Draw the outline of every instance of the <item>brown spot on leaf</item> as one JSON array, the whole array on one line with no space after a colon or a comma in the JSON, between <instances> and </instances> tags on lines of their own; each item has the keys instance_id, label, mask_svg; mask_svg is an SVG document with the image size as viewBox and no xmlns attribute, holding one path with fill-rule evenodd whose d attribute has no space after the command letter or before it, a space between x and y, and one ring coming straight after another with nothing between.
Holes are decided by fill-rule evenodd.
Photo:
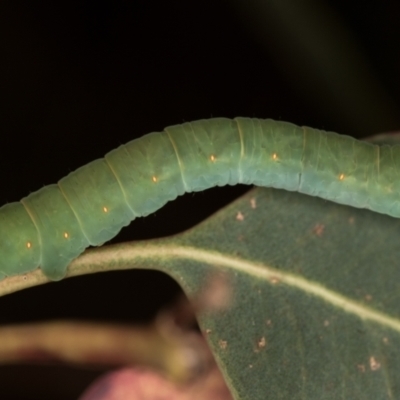
<instances>
[{"instance_id":1,"label":"brown spot on leaf","mask_svg":"<svg viewBox=\"0 0 400 400\"><path fill-rule=\"evenodd\" d=\"M261 337L257 344L258 346L258 348L264 348L266 345L266 339L263 335L262 339Z\"/></svg>"},{"instance_id":2,"label":"brown spot on leaf","mask_svg":"<svg viewBox=\"0 0 400 400\"><path fill-rule=\"evenodd\" d=\"M381 368L381 364L374 358L376 357L371 356L369 360L369 363L371 371L376 371L380 369Z\"/></svg>"},{"instance_id":3,"label":"brown spot on leaf","mask_svg":"<svg viewBox=\"0 0 400 400\"><path fill-rule=\"evenodd\" d=\"M218 343L220 348L224 350L226 349L228 344L227 345L227 341L223 340L219 340L219 342Z\"/></svg>"},{"instance_id":4,"label":"brown spot on leaf","mask_svg":"<svg viewBox=\"0 0 400 400\"><path fill-rule=\"evenodd\" d=\"M313 229L313 233L317 236L321 237L323 235L325 227L323 224L316 224Z\"/></svg>"},{"instance_id":5,"label":"brown spot on leaf","mask_svg":"<svg viewBox=\"0 0 400 400\"><path fill-rule=\"evenodd\" d=\"M364 373L366 369L364 364L359 364L358 363L357 368L360 372Z\"/></svg>"},{"instance_id":6,"label":"brown spot on leaf","mask_svg":"<svg viewBox=\"0 0 400 400\"><path fill-rule=\"evenodd\" d=\"M244 219L244 215L239 211L236 216L236 219L239 221L243 221Z\"/></svg>"}]
</instances>

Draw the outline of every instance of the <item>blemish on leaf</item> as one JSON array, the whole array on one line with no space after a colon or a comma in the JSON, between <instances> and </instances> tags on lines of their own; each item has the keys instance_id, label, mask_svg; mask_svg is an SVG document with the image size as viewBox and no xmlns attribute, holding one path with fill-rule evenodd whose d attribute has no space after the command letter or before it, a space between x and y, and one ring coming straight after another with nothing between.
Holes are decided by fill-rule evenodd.
<instances>
[{"instance_id":1,"label":"blemish on leaf","mask_svg":"<svg viewBox=\"0 0 400 400\"><path fill-rule=\"evenodd\" d=\"M348 221L349 223L349 224L353 225L355 222L355 218L354 217L350 217Z\"/></svg>"},{"instance_id":2,"label":"blemish on leaf","mask_svg":"<svg viewBox=\"0 0 400 400\"><path fill-rule=\"evenodd\" d=\"M236 219L239 221L243 221L244 219L244 215L239 211L236 216Z\"/></svg>"},{"instance_id":3,"label":"blemish on leaf","mask_svg":"<svg viewBox=\"0 0 400 400\"><path fill-rule=\"evenodd\" d=\"M357 368L360 372L364 373L366 369L364 364L359 364L358 363Z\"/></svg>"},{"instance_id":4,"label":"blemish on leaf","mask_svg":"<svg viewBox=\"0 0 400 400\"><path fill-rule=\"evenodd\" d=\"M256 203L256 199L255 198L251 198L250 201L251 208L256 209L257 205Z\"/></svg>"},{"instance_id":5,"label":"blemish on leaf","mask_svg":"<svg viewBox=\"0 0 400 400\"><path fill-rule=\"evenodd\" d=\"M313 233L317 236L321 237L323 235L325 227L323 224L316 224L313 229Z\"/></svg>"},{"instance_id":6,"label":"blemish on leaf","mask_svg":"<svg viewBox=\"0 0 400 400\"><path fill-rule=\"evenodd\" d=\"M205 332L207 335L211 334L212 330L210 329L206 329Z\"/></svg>"},{"instance_id":7,"label":"blemish on leaf","mask_svg":"<svg viewBox=\"0 0 400 400\"><path fill-rule=\"evenodd\" d=\"M369 302L372 300L372 296L368 294L366 295L365 296L365 300Z\"/></svg>"},{"instance_id":8,"label":"blemish on leaf","mask_svg":"<svg viewBox=\"0 0 400 400\"><path fill-rule=\"evenodd\" d=\"M330 324L329 320L325 320L324 323L324 327L328 327Z\"/></svg>"},{"instance_id":9,"label":"blemish on leaf","mask_svg":"<svg viewBox=\"0 0 400 400\"><path fill-rule=\"evenodd\" d=\"M280 283L280 280L276 277L272 277L270 280L271 283L275 285Z\"/></svg>"},{"instance_id":10,"label":"blemish on leaf","mask_svg":"<svg viewBox=\"0 0 400 400\"><path fill-rule=\"evenodd\" d=\"M219 340L219 342L218 343L220 348L224 350L227 348L227 341L223 340Z\"/></svg>"},{"instance_id":11,"label":"blemish on leaf","mask_svg":"<svg viewBox=\"0 0 400 400\"><path fill-rule=\"evenodd\" d=\"M266 345L266 339L263 335L263 337L261 337L257 344L258 348L260 349L265 347Z\"/></svg>"},{"instance_id":12,"label":"blemish on leaf","mask_svg":"<svg viewBox=\"0 0 400 400\"><path fill-rule=\"evenodd\" d=\"M369 363L371 371L375 371L380 369L381 368L381 364L374 358L376 357L371 356L369 360Z\"/></svg>"},{"instance_id":13,"label":"blemish on leaf","mask_svg":"<svg viewBox=\"0 0 400 400\"><path fill-rule=\"evenodd\" d=\"M386 337L385 336L382 340L384 344L388 344L389 343L389 339Z\"/></svg>"},{"instance_id":14,"label":"blemish on leaf","mask_svg":"<svg viewBox=\"0 0 400 400\"><path fill-rule=\"evenodd\" d=\"M272 324L272 322L269 318L266 322L267 327L268 326L271 326Z\"/></svg>"}]
</instances>

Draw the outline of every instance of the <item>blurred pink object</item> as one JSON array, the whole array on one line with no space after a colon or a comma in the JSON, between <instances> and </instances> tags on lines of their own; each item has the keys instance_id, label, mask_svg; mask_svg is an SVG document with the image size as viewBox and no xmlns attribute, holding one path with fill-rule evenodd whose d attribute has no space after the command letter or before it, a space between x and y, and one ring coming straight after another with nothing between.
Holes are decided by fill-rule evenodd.
<instances>
[{"instance_id":1,"label":"blurred pink object","mask_svg":"<svg viewBox=\"0 0 400 400\"><path fill-rule=\"evenodd\" d=\"M179 386L168 380L161 375L149 370L126 368L107 374L99 379L87 389L78 400L185 400L232 400L232 397L219 371L216 367L208 373L203 375L193 382L188 384Z\"/></svg>"}]
</instances>

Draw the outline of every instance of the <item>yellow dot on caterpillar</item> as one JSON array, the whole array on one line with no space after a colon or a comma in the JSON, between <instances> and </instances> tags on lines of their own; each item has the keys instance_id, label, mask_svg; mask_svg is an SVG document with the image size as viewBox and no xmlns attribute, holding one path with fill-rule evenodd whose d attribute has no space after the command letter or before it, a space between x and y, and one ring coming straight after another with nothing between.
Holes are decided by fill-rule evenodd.
<instances>
[{"instance_id":1,"label":"yellow dot on caterpillar","mask_svg":"<svg viewBox=\"0 0 400 400\"><path fill-rule=\"evenodd\" d=\"M278 158L277 153L273 153L272 156L272 158L275 162Z\"/></svg>"},{"instance_id":2,"label":"yellow dot on caterpillar","mask_svg":"<svg viewBox=\"0 0 400 400\"><path fill-rule=\"evenodd\" d=\"M156 176L153 176L152 179L152 180L155 184L158 180Z\"/></svg>"},{"instance_id":3,"label":"yellow dot on caterpillar","mask_svg":"<svg viewBox=\"0 0 400 400\"><path fill-rule=\"evenodd\" d=\"M26 246L29 250L32 246L32 243L31 242L27 242L26 245Z\"/></svg>"},{"instance_id":4,"label":"yellow dot on caterpillar","mask_svg":"<svg viewBox=\"0 0 400 400\"><path fill-rule=\"evenodd\" d=\"M68 232L64 232L64 233L63 235L66 240L67 238L68 240L69 236Z\"/></svg>"},{"instance_id":5,"label":"yellow dot on caterpillar","mask_svg":"<svg viewBox=\"0 0 400 400\"><path fill-rule=\"evenodd\" d=\"M216 157L213 155L211 155L210 158L211 161L214 162L216 161Z\"/></svg>"},{"instance_id":6,"label":"yellow dot on caterpillar","mask_svg":"<svg viewBox=\"0 0 400 400\"><path fill-rule=\"evenodd\" d=\"M342 180L340 181L344 180L345 176L343 173L339 175L339 180Z\"/></svg>"},{"instance_id":7,"label":"yellow dot on caterpillar","mask_svg":"<svg viewBox=\"0 0 400 400\"><path fill-rule=\"evenodd\" d=\"M108 208L104 206L103 208L103 212L106 213L110 210Z\"/></svg>"}]
</instances>

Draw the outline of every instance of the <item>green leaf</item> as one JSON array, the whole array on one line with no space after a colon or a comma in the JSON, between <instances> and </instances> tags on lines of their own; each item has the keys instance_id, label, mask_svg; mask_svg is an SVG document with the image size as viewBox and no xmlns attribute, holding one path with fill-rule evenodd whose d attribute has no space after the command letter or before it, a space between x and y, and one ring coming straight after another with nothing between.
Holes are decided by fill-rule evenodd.
<instances>
[{"instance_id":1,"label":"green leaf","mask_svg":"<svg viewBox=\"0 0 400 400\"><path fill-rule=\"evenodd\" d=\"M270 189L255 189L190 231L169 239L153 241L142 247L142 266L163 270L175 278L190 297L196 296L211 275L220 273L227 277L233 291L232 301L227 310L204 313L199 316L200 324L231 389L237 399L313 399L317 400L360 399L400 399L400 247L398 242L400 227L399 220L367 211L342 206L300 194Z\"/></svg>"},{"instance_id":2,"label":"green leaf","mask_svg":"<svg viewBox=\"0 0 400 400\"><path fill-rule=\"evenodd\" d=\"M400 399L400 247L398 243L400 220L368 211L343 206L301 194L271 189L254 189L198 226L185 233L165 239L108 246L87 252L70 265L68 276L114 269L139 268L159 269L169 274L177 280L190 298L196 299L201 292L207 292L213 278L222 276L231 288L232 297L227 308L199 313L199 322L235 399L285 400ZM3 294L23 285L28 286L44 282L38 271L26 275L23 284L13 277L4 280Z\"/></svg>"},{"instance_id":3,"label":"green leaf","mask_svg":"<svg viewBox=\"0 0 400 400\"><path fill-rule=\"evenodd\" d=\"M231 288L232 297L226 309L199 312L199 322L235 399L276 400L400 399L400 248L399 244L400 220L368 211L343 206L301 194L271 189L254 189L190 231L165 239L108 246L87 252L70 265L68 276L114 269L141 268L158 269L169 274L177 280L190 298L195 299L207 290L215 277L223 277ZM10 277L0 282L0 293L4 294L21 288L46 282L38 269L22 277Z\"/></svg>"}]
</instances>

